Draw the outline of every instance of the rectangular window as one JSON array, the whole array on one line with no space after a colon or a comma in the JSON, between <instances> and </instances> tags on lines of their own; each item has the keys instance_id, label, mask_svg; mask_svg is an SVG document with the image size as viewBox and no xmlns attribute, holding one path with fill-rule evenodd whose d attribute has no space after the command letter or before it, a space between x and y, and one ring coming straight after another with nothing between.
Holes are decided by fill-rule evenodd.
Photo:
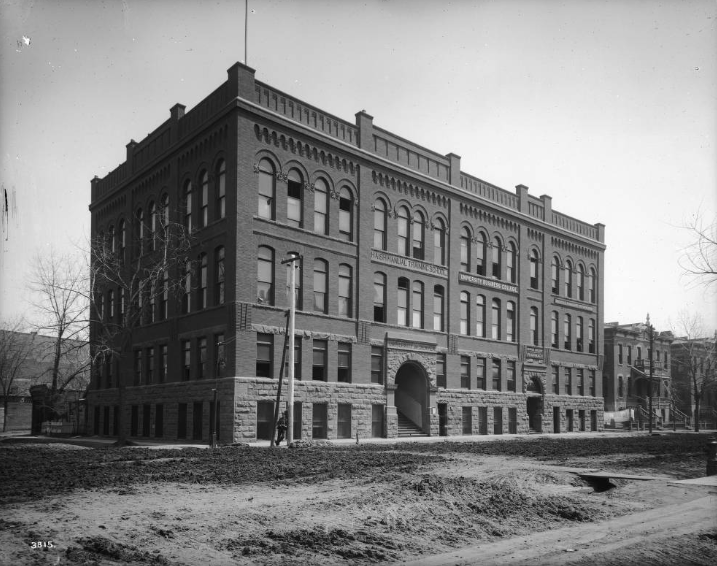
<instances>
[{"instance_id":1,"label":"rectangular window","mask_svg":"<svg viewBox=\"0 0 717 566\"><path fill-rule=\"evenodd\" d=\"M484 435L488 435L488 412L487 407L478 407L479 432L479 434Z\"/></svg>"},{"instance_id":2,"label":"rectangular window","mask_svg":"<svg viewBox=\"0 0 717 566\"><path fill-rule=\"evenodd\" d=\"M256 373L257 377L271 378L273 373L272 369L273 363L273 335L271 334L257 333L257 340Z\"/></svg>"},{"instance_id":3,"label":"rectangular window","mask_svg":"<svg viewBox=\"0 0 717 566\"><path fill-rule=\"evenodd\" d=\"M274 402L270 401L261 401L257 403L257 413L256 436L257 440L271 440L272 426L274 415Z\"/></svg>"},{"instance_id":4,"label":"rectangular window","mask_svg":"<svg viewBox=\"0 0 717 566\"><path fill-rule=\"evenodd\" d=\"M152 384L154 381L154 364L155 366L154 357L154 347L149 347L151 348L147 348L145 357L146 361L146 380L147 384Z\"/></svg>"},{"instance_id":5,"label":"rectangular window","mask_svg":"<svg viewBox=\"0 0 717 566\"><path fill-rule=\"evenodd\" d=\"M137 386L142 385L142 350L135 350L134 355L134 385Z\"/></svg>"},{"instance_id":6,"label":"rectangular window","mask_svg":"<svg viewBox=\"0 0 717 566\"><path fill-rule=\"evenodd\" d=\"M470 356L460 356L461 367L461 371L460 375L461 381L461 388L466 389L470 389Z\"/></svg>"},{"instance_id":7,"label":"rectangular window","mask_svg":"<svg viewBox=\"0 0 717 566\"><path fill-rule=\"evenodd\" d=\"M326 186L323 180L317 180L315 185L314 202L314 232L320 234L327 234L327 206L328 194Z\"/></svg>"},{"instance_id":8,"label":"rectangular window","mask_svg":"<svg viewBox=\"0 0 717 566\"><path fill-rule=\"evenodd\" d=\"M327 404L320 404L314 403L312 413L312 439L327 439Z\"/></svg>"},{"instance_id":9,"label":"rectangular window","mask_svg":"<svg viewBox=\"0 0 717 566\"><path fill-rule=\"evenodd\" d=\"M498 435L503 434L503 428L502 421L503 417L502 415L503 411L502 407L494 407L493 414L494 434Z\"/></svg>"},{"instance_id":10,"label":"rectangular window","mask_svg":"<svg viewBox=\"0 0 717 566\"><path fill-rule=\"evenodd\" d=\"M177 429L177 439L187 439L187 403L179 403L178 406Z\"/></svg>"},{"instance_id":11,"label":"rectangular window","mask_svg":"<svg viewBox=\"0 0 717 566\"><path fill-rule=\"evenodd\" d=\"M383 437L384 421L384 405L372 405L372 437L378 438Z\"/></svg>"},{"instance_id":12,"label":"rectangular window","mask_svg":"<svg viewBox=\"0 0 717 566\"><path fill-rule=\"evenodd\" d=\"M443 353L438 353L436 359L436 372L437 386L439 387L446 388L446 355Z\"/></svg>"},{"instance_id":13,"label":"rectangular window","mask_svg":"<svg viewBox=\"0 0 717 566\"><path fill-rule=\"evenodd\" d=\"M377 346L371 346L371 383L383 384L383 347Z\"/></svg>"},{"instance_id":14,"label":"rectangular window","mask_svg":"<svg viewBox=\"0 0 717 566\"><path fill-rule=\"evenodd\" d=\"M565 315L564 322L564 350L571 350L572 339L571 334L571 315Z\"/></svg>"},{"instance_id":15,"label":"rectangular window","mask_svg":"<svg viewBox=\"0 0 717 566\"><path fill-rule=\"evenodd\" d=\"M557 366L552 366L552 385L553 393L557 395L559 394L559 367Z\"/></svg>"},{"instance_id":16,"label":"rectangular window","mask_svg":"<svg viewBox=\"0 0 717 566\"><path fill-rule=\"evenodd\" d=\"M151 404L144 404L143 407L142 430L142 437L149 437L151 428Z\"/></svg>"},{"instance_id":17,"label":"rectangular window","mask_svg":"<svg viewBox=\"0 0 717 566\"><path fill-rule=\"evenodd\" d=\"M337 377L339 382L347 383L351 383L351 344L345 343L338 343L338 360Z\"/></svg>"},{"instance_id":18,"label":"rectangular window","mask_svg":"<svg viewBox=\"0 0 717 566\"><path fill-rule=\"evenodd\" d=\"M462 406L462 435L473 435L472 418L472 407L468 406Z\"/></svg>"},{"instance_id":19,"label":"rectangular window","mask_svg":"<svg viewBox=\"0 0 717 566\"><path fill-rule=\"evenodd\" d=\"M507 389L512 392L516 392L516 362L513 360L509 360L507 363Z\"/></svg>"},{"instance_id":20,"label":"rectangular window","mask_svg":"<svg viewBox=\"0 0 717 566\"><path fill-rule=\"evenodd\" d=\"M198 339L197 345L198 349L198 378L201 379L207 377L207 339L204 337Z\"/></svg>"},{"instance_id":21,"label":"rectangular window","mask_svg":"<svg viewBox=\"0 0 717 566\"><path fill-rule=\"evenodd\" d=\"M156 404L155 407L155 438L161 438L164 436L163 427L164 415L163 408L163 404Z\"/></svg>"},{"instance_id":22,"label":"rectangular window","mask_svg":"<svg viewBox=\"0 0 717 566\"><path fill-rule=\"evenodd\" d=\"M159 345L159 356L158 379L158 383L164 383L166 379L168 370L168 349L167 345Z\"/></svg>"},{"instance_id":23,"label":"rectangular window","mask_svg":"<svg viewBox=\"0 0 717 566\"><path fill-rule=\"evenodd\" d=\"M566 367L564 370L564 377L565 395L572 395L572 377L571 368Z\"/></svg>"},{"instance_id":24,"label":"rectangular window","mask_svg":"<svg viewBox=\"0 0 717 566\"><path fill-rule=\"evenodd\" d=\"M433 317L433 326L435 331L444 331L443 322L443 287L439 286L434 286Z\"/></svg>"},{"instance_id":25,"label":"rectangular window","mask_svg":"<svg viewBox=\"0 0 717 566\"><path fill-rule=\"evenodd\" d=\"M343 439L352 438L352 433L351 426L352 408L351 404L338 404L337 438Z\"/></svg>"},{"instance_id":26,"label":"rectangular window","mask_svg":"<svg viewBox=\"0 0 717 566\"><path fill-rule=\"evenodd\" d=\"M408 321L407 317L408 311L408 280L404 278L400 278L398 281L397 298L397 324L403 326L408 326Z\"/></svg>"},{"instance_id":27,"label":"rectangular window","mask_svg":"<svg viewBox=\"0 0 717 566\"><path fill-rule=\"evenodd\" d=\"M352 301L351 297L352 277L352 271L350 266L344 265L343 264L339 266L338 304L338 312L339 316L352 317Z\"/></svg>"},{"instance_id":28,"label":"rectangular window","mask_svg":"<svg viewBox=\"0 0 717 566\"><path fill-rule=\"evenodd\" d=\"M627 363L628 365L632 365L632 347L628 345L627 348Z\"/></svg>"},{"instance_id":29,"label":"rectangular window","mask_svg":"<svg viewBox=\"0 0 717 566\"><path fill-rule=\"evenodd\" d=\"M345 195L342 189L342 194L339 200L339 234L341 239L349 241L352 241L352 218L353 200Z\"/></svg>"},{"instance_id":30,"label":"rectangular window","mask_svg":"<svg viewBox=\"0 0 717 566\"><path fill-rule=\"evenodd\" d=\"M187 381L191 379L191 342L188 340L182 340L181 343L181 351L182 359L181 357L182 367L182 380Z\"/></svg>"},{"instance_id":31,"label":"rectangular window","mask_svg":"<svg viewBox=\"0 0 717 566\"><path fill-rule=\"evenodd\" d=\"M592 370L589 370L589 395L593 397L597 396L596 395L595 386L595 370L590 369Z\"/></svg>"},{"instance_id":32,"label":"rectangular window","mask_svg":"<svg viewBox=\"0 0 717 566\"><path fill-rule=\"evenodd\" d=\"M313 357L312 380L327 381L327 369L326 365L327 357L327 340L313 340Z\"/></svg>"},{"instance_id":33,"label":"rectangular window","mask_svg":"<svg viewBox=\"0 0 717 566\"><path fill-rule=\"evenodd\" d=\"M131 408L130 436L134 437L138 436L139 424L139 407L136 405L132 405Z\"/></svg>"},{"instance_id":34,"label":"rectangular window","mask_svg":"<svg viewBox=\"0 0 717 566\"><path fill-rule=\"evenodd\" d=\"M586 418L585 420L586 415L585 410L579 410L579 430L583 433L586 429Z\"/></svg>"},{"instance_id":35,"label":"rectangular window","mask_svg":"<svg viewBox=\"0 0 717 566\"><path fill-rule=\"evenodd\" d=\"M492 386L493 390L497 391L501 391L501 363L500 359L495 359L495 357L492 361Z\"/></svg>"},{"instance_id":36,"label":"rectangular window","mask_svg":"<svg viewBox=\"0 0 717 566\"><path fill-rule=\"evenodd\" d=\"M622 344L618 344L618 364L622 365L623 363L623 346Z\"/></svg>"},{"instance_id":37,"label":"rectangular window","mask_svg":"<svg viewBox=\"0 0 717 566\"><path fill-rule=\"evenodd\" d=\"M567 409L566 411L567 431L569 432L573 432L574 430L574 414L573 409Z\"/></svg>"},{"instance_id":38,"label":"rectangular window","mask_svg":"<svg viewBox=\"0 0 717 566\"><path fill-rule=\"evenodd\" d=\"M509 424L509 434L517 434L517 408L508 408Z\"/></svg>"},{"instance_id":39,"label":"rectangular window","mask_svg":"<svg viewBox=\"0 0 717 566\"><path fill-rule=\"evenodd\" d=\"M208 206L209 194L208 177L205 176L202 181L201 185L200 196L200 219L201 227L205 227L208 223Z\"/></svg>"},{"instance_id":40,"label":"rectangular window","mask_svg":"<svg viewBox=\"0 0 717 566\"><path fill-rule=\"evenodd\" d=\"M193 403L193 440L202 440L203 422L203 401Z\"/></svg>"},{"instance_id":41,"label":"rectangular window","mask_svg":"<svg viewBox=\"0 0 717 566\"><path fill-rule=\"evenodd\" d=\"M577 395L582 396L584 395L584 371L582 368L578 368L576 371L577 391Z\"/></svg>"},{"instance_id":42,"label":"rectangular window","mask_svg":"<svg viewBox=\"0 0 717 566\"><path fill-rule=\"evenodd\" d=\"M477 378L476 383L477 388L484 390L486 389L486 358L478 357L476 363L476 374Z\"/></svg>"}]
</instances>

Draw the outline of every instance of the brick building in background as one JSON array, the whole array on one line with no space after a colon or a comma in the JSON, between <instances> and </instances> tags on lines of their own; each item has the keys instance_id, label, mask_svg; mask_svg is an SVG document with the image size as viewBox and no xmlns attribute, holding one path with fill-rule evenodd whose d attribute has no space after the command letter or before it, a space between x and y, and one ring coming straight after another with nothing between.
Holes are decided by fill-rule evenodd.
<instances>
[{"instance_id":1,"label":"brick building in background","mask_svg":"<svg viewBox=\"0 0 717 566\"><path fill-rule=\"evenodd\" d=\"M614 322L604 324L604 345L603 392L606 413L633 409L633 419L644 424L649 420L649 408L650 392L652 397L653 423L658 427L672 422L675 415L681 424L684 423L684 416L675 412L675 402L671 372L670 348L674 337L670 331L654 331L653 336L654 350L653 359L652 386L650 386L650 348L649 331L646 323L622 324Z\"/></svg>"},{"instance_id":2,"label":"brick building in background","mask_svg":"<svg viewBox=\"0 0 717 566\"><path fill-rule=\"evenodd\" d=\"M534 197L520 184L514 194L461 171L458 154L441 155L379 128L364 110L352 124L255 80L253 69L237 63L228 70L228 80L190 111L177 103L170 111L170 118L144 140L127 144L127 160L104 178L92 180L92 234L111 233L131 250L133 239L147 237L137 218L150 225L160 203L169 209L171 218L193 229L197 267L190 292L181 300L152 306L151 322L134 331L133 356L118 363L131 365L134 378L125 391L125 418L130 436L208 441L214 415L213 388L217 388L220 442L268 438L284 342L288 296L288 268L280 262L294 252L303 256L297 276L295 439L394 436L411 431L431 435L494 434L601 429L603 420L602 375L604 226L587 224L553 210L550 196ZM115 377L122 367L97 369L88 401L94 433L115 435L119 405Z\"/></svg>"}]
</instances>

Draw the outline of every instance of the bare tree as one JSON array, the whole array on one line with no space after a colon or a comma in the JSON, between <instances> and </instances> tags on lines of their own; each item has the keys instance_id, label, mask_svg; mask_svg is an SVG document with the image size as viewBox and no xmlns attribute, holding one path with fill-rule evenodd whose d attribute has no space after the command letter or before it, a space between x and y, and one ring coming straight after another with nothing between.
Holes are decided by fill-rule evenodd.
<instances>
[{"instance_id":1,"label":"bare tree","mask_svg":"<svg viewBox=\"0 0 717 566\"><path fill-rule=\"evenodd\" d=\"M190 301L192 276L194 264L189 258L192 241L189 227L169 221L169 210L160 207L148 219L132 217L120 225L117 233L101 235L90 243L90 318L92 355L96 368L110 366L121 359L117 379L119 414L118 419L118 445L124 445L126 441L123 419L126 387L132 383L132 347L136 330L142 324L167 319L167 303L173 297L180 297L185 301ZM125 245L128 231L133 234L134 247L129 251Z\"/></svg>"},{"instance_id":2,"label":"bare tree","mask_svg":"<svg viewBox=\"0 0 717 566\"><path fill-rule=\"evenodd\" d=\"M703 214L699 213L683 227L691 234L692 243L684 249L679 263L685 274L709 286L717 282L717 217L710 222L705 220Z\"/></svg>"},{"instance_id":3,"label":"bare tree","mask_svg":"<svg viewBox=\"0 0 717 566\"><path fill-rule=\"evenodd\" d=\"M30 288L34 291L36 299L33 304L41 319L35 330L53 338L52 350L49 355L51 359L51 382L49 390L48 405L53 414L58 399L68 387L83 388L87 386L87 376L91 363L87 343L89 336L89 285L87 265L79 257L66 254L61 256L51 249L49 253L37 254L30 280Z\"/></svg>"},{"instance_id":4,"label":"bare tree","mask_svg":"<svg viewBox=\"0 0 717 566\"><path fill-rule=\"evenodd\" d=\"M717 354L715 347L716 340L714 336L710 337L706 333L700 316L681 313L675 339L672 345L673 381L677 376L681 383L677 385L678 396L681 388L684 396L692 399L695 432L699 432L700 428L699 420L702 402L706 395L714 390L717 385L717 380L715 372L715 365Z\"/></svg>"},{"instance_id":5,"label":"bare tree","mask_svg":"<svg viewBox=\"0 0 717 566\"><path fill-rule=\"evenodd\" d=\"M7 428L9 398L12 394L14 381L20 376L30 354L33 342L34 335L23 332L23 324L20 319L0 323L0 384L3 401L3 433Z\"/></svg>"}]
</instances>

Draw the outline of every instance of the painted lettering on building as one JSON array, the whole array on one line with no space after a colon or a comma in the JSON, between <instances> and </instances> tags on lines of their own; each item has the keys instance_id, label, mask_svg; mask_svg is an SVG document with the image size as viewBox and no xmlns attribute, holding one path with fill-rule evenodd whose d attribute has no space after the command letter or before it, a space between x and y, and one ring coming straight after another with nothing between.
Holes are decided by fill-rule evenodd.
<instances>
[{"instance_id":1,"label":"painted lettering on building","mask_svg":"<svg viewBox=\"0 0 717 566\"><path fill-rule=\"evenodd\" d=\"M476 276L461 272L459 275L459 282L472 284L476 286L492 288L513 293L518 293L518 288L517 286L505 283L495 280L478 276Z\"/></svg>"},{"instance_id":2,"label":"painted lettering on building","mask_svg":"<svg viewBox=\"0 0 717 566\"><path fill-rule=\"evenodd\" d=\"M392 254L375 250L371 250L371 260L383 263L403 267L410 269L422 271L444 277L448 276L447 268L411 258Z\"/></svg>"}]
</instances>

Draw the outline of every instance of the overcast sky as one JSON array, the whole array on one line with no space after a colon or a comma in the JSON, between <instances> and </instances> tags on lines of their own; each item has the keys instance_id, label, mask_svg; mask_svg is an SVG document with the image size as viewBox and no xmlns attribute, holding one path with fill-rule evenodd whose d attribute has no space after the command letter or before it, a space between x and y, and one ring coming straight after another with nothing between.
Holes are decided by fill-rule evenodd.
<instances>
[{"instance_id":1,"label":"overcast sky","mask_svg":"<svg viewBox=\"0 0 717 566\"><path fill-rule=\"evenodd\" d=\"M376 125L440 153L460 154L462 170L510 191L524 183L534 196L552 195L554 209L587 222L606 224L605 321L642 322L647 312L658 330L675 325L681 311L702 314L711 333L717 325L717 285L709 293L683 276L677 261L691 237L682 227L698 214L712 220L717 209L717 3L713 0L589 0L452 0L249 0L248 54L244 50L244 0L94 0L0 1L0 181L8 193L10 211L2 220L0 263L0 319L31 312L25 283L33 255L53 247L65 250L88 239L91 177L103 177L123 161L129 139L140 140L169 117L169 108L179 101L190 109L226 80L226 69L239 60L256 69L257 79L350 122L364 108Z\"/></svg>"}]
</instances>

